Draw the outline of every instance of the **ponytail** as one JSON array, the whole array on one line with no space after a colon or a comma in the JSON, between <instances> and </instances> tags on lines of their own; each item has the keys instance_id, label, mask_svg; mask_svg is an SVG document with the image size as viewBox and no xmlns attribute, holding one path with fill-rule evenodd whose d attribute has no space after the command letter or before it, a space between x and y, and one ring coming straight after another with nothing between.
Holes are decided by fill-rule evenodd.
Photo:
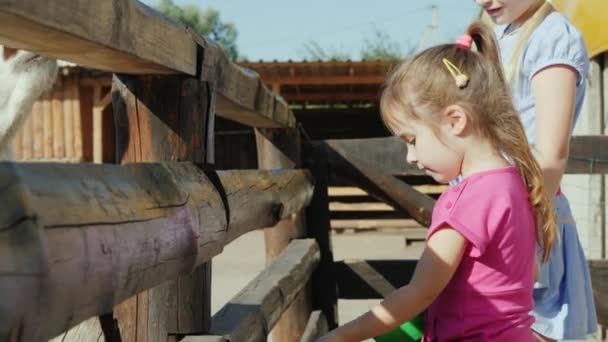
<instances>
[{"instance_id":1,"label":"ponytail","mask_svg":"<svg viewBox=\"0 0 608 342\"><path fill-rule=\"evenodd\" d=\"M487 58L496 66L500 66L501 64L498 46L494 33L485 24L480 21L475 21L468 26L466 30L466 34L470 35L475 43L476 51Z\"/></svg>"}]
</instances>

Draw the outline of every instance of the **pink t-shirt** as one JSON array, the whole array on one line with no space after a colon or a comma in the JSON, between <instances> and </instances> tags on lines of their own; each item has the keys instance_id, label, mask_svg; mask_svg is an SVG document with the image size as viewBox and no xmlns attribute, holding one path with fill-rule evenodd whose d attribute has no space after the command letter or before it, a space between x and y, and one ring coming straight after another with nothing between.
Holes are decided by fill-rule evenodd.
<instances>
[{"instance_id":1,"label":"pink t-shirt","mask_svg":"<svg viewBox=\"0 0 608 342\"><path fill-rule=\"evenodd\" d=\"M425 325L425 341L516 341L520 342L534 341L531 328L534 318L529 314L533 306L533 276L536 240L534 215L528 202L528 195L523 181L514 167L506 167L477 173L466 178L459 184L448 189L441 195L434 208L431 226L427 236L428 240L437 230L450 226L465 237L469 243L461 262L453 277L446 287L427 310Z\"/></svg>"}]
</instances>

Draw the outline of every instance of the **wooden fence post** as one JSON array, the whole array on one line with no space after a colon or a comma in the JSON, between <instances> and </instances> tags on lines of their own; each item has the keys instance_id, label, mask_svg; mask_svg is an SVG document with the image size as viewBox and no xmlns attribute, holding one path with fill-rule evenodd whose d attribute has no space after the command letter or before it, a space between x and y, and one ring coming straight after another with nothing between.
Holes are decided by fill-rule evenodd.
<instances>
[{"instance_id":1,"label":"wooden fence post","mask_svg":"<svg viewBox=\"0 0 608 342\"><path fill-rule=\"evenodd\" d=\"M310 204L306 209L307 236L316 240L319 247L321 259L318 267L313 274L312 283L313 309L322 311L326 318L330 330L336 328L338 321L337 304L338 298L336 281L334 271L332 246L331 241L330 218L328 188L329 168L327 146L323 143L305 145L303 159L305 167L309 169L315 182L313 197Z\"/></svg>"},{"instance_id":2,"label":"wooden fence post","mask_svg":"<svg viewBox=\"0 0 608 342\"><path fill-rule=\"evenodd\" d=\"M208 148L207 141L212 139L213 129L212 125L214 112L213 101L214 93L207 83L195 79L176 76L150 76L132 77L116 74L113 79L112 94L116 128L116 154L118 163L169 161L182 161L187 160L203 164L213 158L213 149ZM123 341L167 341L169 334L179 334L200 333L208 330L210 319L211 287L211 262L199 266L193 273L144 292L118 306L115 311Z\"/></svg>"},{"instance_id":3,"label":"wooden fence post","mask_svg":"<svg viewBox=\"0 0 608 342\"><path fill-rule=\"evenodd\" d=\"M282 169L298 167L301 165L300 159L300 141L297 129L255 129L258 164L258 169ZM283 314L271 332L273 341L296 341L301 338L312 310L309 288L305 287L287 310ZM266 266L270 265L275 258L287 247L291 239L305 236L305 226L303 214L299 213L292 217L281 221L273 227L265 228L264 233L266 252Z\"/></svg>"}]
</instances>

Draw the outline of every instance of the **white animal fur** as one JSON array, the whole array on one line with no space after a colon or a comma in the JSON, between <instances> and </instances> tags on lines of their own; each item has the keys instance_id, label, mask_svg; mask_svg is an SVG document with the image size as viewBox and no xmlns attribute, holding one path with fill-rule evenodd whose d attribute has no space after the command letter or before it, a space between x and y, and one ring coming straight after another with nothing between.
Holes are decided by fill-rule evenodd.
<instances>
[{"instance_id":1,"label":"white animal fur","mask_svg":"<svg viewBox=\"0 0 608 342\"><path fill-rule=\"evenodd\" d=\"M0 61L0 156L5 158L10 155L9 143L17 131L31 112L33 104L42 93L53 86L57 73L57 60L38 55L31 52L20 50L17 54L5 61Z\"/></svg>"}]
</instances>

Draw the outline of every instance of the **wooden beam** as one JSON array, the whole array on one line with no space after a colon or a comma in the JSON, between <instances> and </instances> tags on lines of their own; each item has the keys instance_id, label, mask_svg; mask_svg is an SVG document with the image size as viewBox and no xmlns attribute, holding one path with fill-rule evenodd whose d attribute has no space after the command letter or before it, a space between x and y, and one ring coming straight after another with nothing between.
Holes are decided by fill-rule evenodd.
<instances>
[{"instance_id":1,"label":"wooden beam","mask_svg":"<svg viewBox=\"0 0 608 342\"><path fill-rule=\"evenodd\" d=\"M266 340L268 333L305 285L319 262L320 256L318 247L315 241L310 239L293 240L285 250L264 270L255 277L252 281L213 316L210 335L221 336L228 341L237 341L242 342Z\"/></svg>"},{"instance_id":2,"label":"wooden beam","mask_svg":"<svg viewBox=\"0 0 608 342\"><path fill-rule=\"evenodd\" d=\"M331 149L340 153L343 157L348 158L351 156L355 156L371 165L381 168L382 172L394 175L425 175L425 173L416 166L406 162L407 146L399 137L388 137L386 138L352 139L326 140L327 144Z\"/></svg>"},{"instance_id":3,"label":"wooden beam","mask_svg":"<svg viewBox=\"0 0 608 342\"><path fill-rule=\"evenodd\" d=\"M414 189L409 185L390 174L386 173L386 169L378 166L385 165L377 162L373 163L360 158L365 153L356 153L355 150L343 148L349 144L337 143L334 141L328 141L319 143L311 143L314 145L319 145L319 148L325 147L328 151L328 156L332 172L336 175L360 187L365 190L373 196L381 200L407 212L414 219L422 225L426 227L430 226L431 215L435 200L431 197Z\"/></svg>"},{"instance_id":4,"label":"wooden beam","mask_svg":"<svg viewBox=\"0 0 608 342\"><path fill-rule=\"evenodd\" d=\"M180 73L196 75L196 43L191 39L184 26L169 21L138 1L129 0L117 1L58 0L50 2L43 0L7 0L0 3L0 43L15 48L24 49L66 60L91 68L114 72L138 74L154 74Z\"/></svg>"},{"instance_id":5,"label":"wooden beam","mask_svg":"<svg viewBox=\"0 0 608 342\"><path fill-rule=\"evenodd\" d=\"M331 239L329 202L328 189L329 167L327 149L322 146L306 144L303 151L303 163L310 171L315 181L314 193L310 205L306 207L307 237L315 239L319 247L321 260L318 268L312 276L311 283L313 303L313 310L321 310L326 317L329 329L335 329L338 324L338 297L335 276L333 272L333 263L334 263Z\"/></svg>"},{"instance_id":6,"label":"wooden beam","mask_svg":"<svg viewBox=\"0 0 608 342\"><path fill-rule=\"evenodd\" d=\"M299 342L313 342L318 340L322 336L328 332L328 328L327 321L323 314L320 310L312 311L305 330Z\"/></svg>"},{"instance_id":7,"label":"wooden beam","mask_svg":"<svg viewBox=\"0 0 608 342\"><path fill-rule=\"evenodd\" d=\"M570 145L570 152L567 166L566 173L571 174L604 174L608 173L608 136L573 136Z\"/></svg>"},{"instance_id":8,"label":"wooden beam","mask_svg":"<svg viewBox=\"0 0 608 342\"><path fill-rule=\"evenodd\" d=\"M101 104L102 90L101 86L97 85L93 89L93 115L92 121L93 150L93 163L102 163L103 153L103 108Z\"/></svg>"},{"instance_id":9,"label":"wooden beam","mask_svg":"<svg viewBox=\"0 0 608 342\"><path fill-rule=\"evenodd\" d=\"M319 102L323 103L328 102L378 102L380 95L378 91L329 91L326 89L319 89L318 91L302 93L304 92L283 91L281 95L288 103L303 102Z\"/></svg>"},{"instance_id":10,"label":"wooden beam","mask_svg":"<svg viewBox=\"0 0 608 342\"><path fill-rule=\"evenodd\" d=\"M112 85L112 75L110 74L105 74L107 75L99 76L91 76L81 77L79 85L83 86L92 87L99 85L103 87L111 87Z\"/></svg>"},{"instance_id":11,"label":"wooden beam","mask_svg":"<svg viewBox=\"0 0 608 342\"><path fill-rule=\"evenodd\" d=\"M249 231L272 225L304 207L311 198L312 190L309 175L303 171L232 171L218 172L218 184L214 183L202 170L190 163L132 164L121 166L105 164L16 164L0 162L0 201L7 204L0 214L0 254L0 337L21 328L26 341L48 339L92 316L111 311L114 305L143 290L192 271L195 266L206 262L219 253L226 244Z\"/></svg>"},{"instance_id":12,"label":"wooden beam","mask_svg":"<svg viewBox=\"0 0 608 342\"><path fill-rule=\"evenodd\" d=\"M201 82L195 78L186 78L179 76L137 76L115 75L113 83L113 98L116 133L117 161L124 163L186 160L202 164L210 162L209 156L212 156L213 148L208 146L207 139L213 139L214 94L205 82ZM139 293L116 307L115 313L122 333L139 341L148 341L165 340L170 333L189 333L205 331L209 328L211 313L211 261L200 265L191 273L165 282L159 286Z\"/></svg>"},{"instance_id":13,"label":"wooden beam","mask_svg":"<svg viewBox=\"0 0 608 342\"><path fill-rule=\"evenodd\" d=\"M270 76L264 78L264 82L267 84L294 85L355 85L359 84L370 85L380 85L384 83L386 79L386 75L378 74L363 74L341 75L296 75L288 77Z\"/></svg>"},{"instance_id":14,"label":"wooden beam","mask_svg":"<svg viewBox=\"0 0 608 342\"><path fill-rule=\"evenodd\" d=\"M267 170L276 169L288 169L301 166L299 148L301 144L298 130L294 128L288 129L255 129L256 145L257 150L258 168ZM295 301L284 313L271 332L272 340L277 341L286 341L299 338L302 334L312 310L309 291L302 291L301 298ZM273 227L264 228L264 236L266 255L266 264L269 265L288 245L293 238L301 238L305 236L305 225L303 216L301 212L290 218L281 221ZM287 155L280 150L282 149L288 151L295 150ZM280 145L291 146L289 148Z\"/></svg>"},{"instance_id":15,"label":"wooden beam","mask_svg":"<svg viewBox=\"0 0 608 342\"><path fill-rule=\"evenodd\" d=\"M274 94L261 80L257 73L229 61L221 47L216 43L192 32L192 36L203 49L200 80L210 83L218 95L216 105L217 115L249 126L258 127L295 127L295 117L285 101L279 96Z\"/></svg>"},{"instance_id":16,"label":"wooden beam","mask_svg":"<svg viewBox=\"0 0 608 342\"><path fill-rule=\"evenodd\" d=\"M407 146L396 137L388 137L386 138L359 139L327 140L327 144L346 157L355 156L375 166L385 173L396 175L423 175L424 173L416 167L408 164L406 160ZM603 174L608 173L608 136L573 136L570 145L570 156L566 170L567 174Z\"/></svg>"},{"instance_id":17,"label":"wooden beam","mask_svg":"<svg viewBox=\"0 0 608 342\"><path fill-rule=\"evenodd\" d=\"M416 266L417 260L346 260L334 263L334 271L337 279L339 295L341 299L381 299L396 288L406 285L411 280Z\"/></svg>"},{"instance_id":18,"label":"wooden beam","mask_svg":"<svg viewBox=\"0 0 608 342\"><path fill-rule=\"evenodd\" d=\"M11 0L0 3L0 43L16 48L21 48L73 62L86 67L118 73L131 74L186 74L192 76L200 76L200 80L210 82L218 93L217 104L218 113L230 119L256 127L295 127L295 117L283 99L274 95L261 81L258 75L231 62L218 44L198 35L184 26L170 21L136 0L109 1L61 0L50 2L42 0Z\"/></svg>"},{"instance_id":19,"label":"wooden beam","mask_svg":"<svg viewBox=\"0 0 608 342\"><path fill-rule=\"evenodd\" d=\"M589 261L589 265L591 274L593 291L599 324L605 327L608 326L608 260L593 260Z\"/></svg>"}]
</instances>

